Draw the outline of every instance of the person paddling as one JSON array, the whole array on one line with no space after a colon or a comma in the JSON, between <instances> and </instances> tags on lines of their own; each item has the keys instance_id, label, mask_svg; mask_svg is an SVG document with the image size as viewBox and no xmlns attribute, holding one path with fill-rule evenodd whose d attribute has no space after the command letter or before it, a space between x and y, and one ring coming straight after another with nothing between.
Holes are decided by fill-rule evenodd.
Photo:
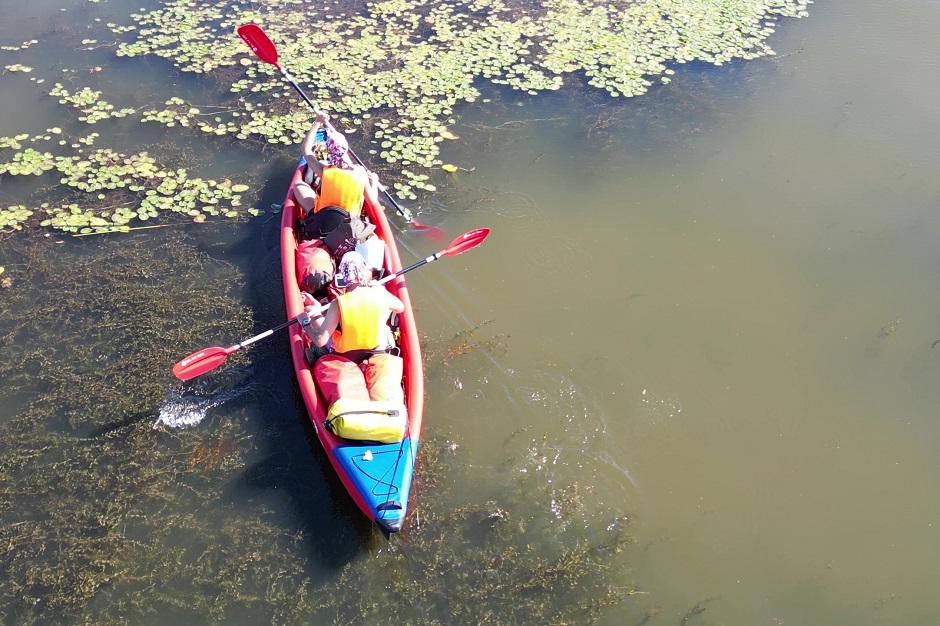
<instances>
[{"instance_id":1,"label":"person paddling","mask_svg":"<svg viewBox=\"0 0 940 626\"><path fill-rule=\"evenodd\" d=\"M366 400L383 401L403 401L404 394L401 385L403 366L401 357L391 353L397 350L394 337L387 323L392 313L400 314L405 310L402 301L382 286L371 284L372 274L361 254L353 251L344 255L336 274L345 284L345 292L325 307L313 305L308 307L296 318L316 346L324 348L332 339L333 353L320 357L314 365L314 375L329 406L342 396Z\"/></svg>"},{"instance_id":2,"label":"person paddling","mask_svg":"<svg viewBox=\"0 0 940 626\"><path fill-rule=\"evenodd\" d=\"M368 201L372 206L379 206L377 176L363 167L350 161L348 143L343 135L328 125L328 115L319 111L314 123L307 134L302 145L303 155L308 166L308 179L295 184L294 189L295 196L306 214L312 211L316 212L328 206L339 206L355 217L360 216L364 201ZM326 132L327 164L323 165L315 153L318 132L323 127ZM319 194L311 187L314 177L320 181Z\"/></svg>"}]
</instances>

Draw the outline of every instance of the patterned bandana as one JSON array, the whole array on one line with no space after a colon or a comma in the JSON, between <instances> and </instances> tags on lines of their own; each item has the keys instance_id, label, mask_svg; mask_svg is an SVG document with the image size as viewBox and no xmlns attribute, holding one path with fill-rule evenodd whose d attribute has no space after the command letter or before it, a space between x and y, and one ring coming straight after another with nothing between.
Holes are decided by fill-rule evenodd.
<instances>
[{"instance_id":1,"label":"patterned bandana","mask_svg":"<svg viewBox=\"0 0 940 626\"><path fill-rule=\"evenodd\" d=\"M339 266L338 273L343 279L346 285L359 285L364 284L367 280L368 269L364 258L358 252L350 251L343 256Z\"/></svg>"},{"instance_id":2,"label":"patterned bandana","mask_svg":"<svg viewBox=\"0 0 940 626\"><path fill-rule=\"evenodd\" d=\"M341 133L335 132L329 132L326 139L327 157L328 165L341 168L350 169L352 165L347 157L348 149L348 144L345 137Z\"/></svg>"}]
</instances>

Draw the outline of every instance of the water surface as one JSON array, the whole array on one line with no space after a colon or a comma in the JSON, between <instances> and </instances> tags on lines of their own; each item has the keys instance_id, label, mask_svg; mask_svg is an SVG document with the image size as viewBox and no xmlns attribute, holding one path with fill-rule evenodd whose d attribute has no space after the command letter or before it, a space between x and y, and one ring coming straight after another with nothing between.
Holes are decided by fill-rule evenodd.
<instances>
[{"instance_id":1,"label":"water surface","mask_svg":"<svg viewBox=\"0 0 940 626\"><path fill-rule=\"evenodd\" d=\"M692 68L642 98L616 106L617 120L602 141L591 134L588 102L575 101L548 111L527 104L513 113L514 119L538 119L519 133L495 132L486 149L459 155L478 169L454 183L453 199L492 188L502 194L482 212L470 205L447 216L454 229L483 223L494 228L493 244L471 272L453 263L444 268L453 284L426 273L412 280L419 292L436 289L443 325L454 315L496 320L484 330L510 336L510 350L486 369L487 383L462 381L461 397L474 408L455 419L476 462L494 463L492 441L529 425L563 439L564 474L581 472L596 482L598 501L624 503L637 517L634 574L658 612L649 623L817 623L930 623L940 614L931 583L937 579L936 415L938 375L936 266L938 130L934 121L940 86L935 70L940 50L928 42L940 16L937 3L860 2L815 4L809 19L782 24L772 43L779 57L722 69ZM431 414L460 412L458 401L438 405L441 386L431 383ZM423 311L424 329L430 328L434 312Z\"/></svg>"},{"instance_id":2,"label":"water surface","mask_svg":"<svg viewBox=\"0 0 940 626\"><path fill-rule=\"evenodd\" d=\"M462 110L443 159L473 171L437 175L438 194L421 200L421 218L455 235L482 225L494 229L482 248L408 275L421 330L428 336L426 436L450 441L466 470L437 487L456 502L482 502L526 477L561 498L570 484L580 485L585 517L571 520L554 501L535 511L547 525L580 524L587 529L629 515L635 542L624 555L623 587L641 592L606 615L606 623L686 624L936 623L940 616L933 583L940 578L937 421L940 326L936 285L940 134L937 124L940 5L933 1L869 0L812 4L808 19L781 22L771 44L778 57L723 66L680 65L672 82L638 98L617 100L580 88L534 98L509 94L502 105ZM343 563L366 568L381 554L328 473L330 469L300 435L303 431L285 352L277 342L258 348L252 363L261 387L218 407L196 432L211 446L221 423L243 424L244 465L209 474L218 487L232 480L234 496L212 517L263 518L309 538L302 550L314 585L335 576ZM203 248L239 267L247 279L236 291L250 308L258 332L280 321L274 222L261 217L241 231L203 235ZM241 155L248 167L266 171L266 198L276 202L286 178L264 157ZM436 252L435 244L402 224L402 262ZM42 128L48 116L19 101L16 125ZM177 89L159 63L138 89ZM313 513L333 502L330 515L313 522ZM208 345L244 337L206 337ZM155 445L182 445L155 434Z\"/></svg>"}]
</instances>

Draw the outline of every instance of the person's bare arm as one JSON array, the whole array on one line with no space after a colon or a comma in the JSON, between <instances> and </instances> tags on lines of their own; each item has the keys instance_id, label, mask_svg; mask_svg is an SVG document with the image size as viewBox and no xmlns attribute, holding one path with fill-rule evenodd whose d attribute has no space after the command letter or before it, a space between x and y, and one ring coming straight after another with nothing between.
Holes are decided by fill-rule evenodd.
<instances>
[{"instance_id":1,"label":"person's bare arm","mask_svg":"<svg viewBox=\"0 0 940 626\"><path fill-rule=\"evenodd\" d=\"M338 305L335 300L329 304L325 316L311 320L310 334L315 344L319 347L326 345L339 324L340 316Z\"/></svg>"},{"instance_id":2,"label":"person's bare arm","mask_svg":"<svg viewBox=\"0 0 940 626\"><path fill-rule=\"evenodd\" d=\"M404 305L398 297L391 293L386 290L385 289L385 293L387 297L387 303L389 308L391 312L399 314L404 312Z\"/></svg>"},{"instance_id":3,"label":"person's bare arm","mask_svg":"<svg viewBox=\"0 0 940 626\"><path fill-rule=\"evenodd\" d=\"M319 348L327 344L333 332L337 328L339 321L339 311L338 306L334 300L327 307L315 306L308 306L298 317L302 326L306 331L308 335ZM309 324L304 324L305 319L309 320ZM327 313L323 314L324 308Z\"/></svg>"},{"instance_id":4,"label":"person's bare arm","mask_svg":"<svg viewBox=\"0 0 940 626\"><path fill-rule=\"evenodd\" d=\"M316 142L316 137L317 131L327 123L328 117L322 112L317 114L315 121L308 132L303 142L302 147L303 155L309 167L311 167L318 178L322 179L323 165L316 157L314 153L314 149Z\"/></svg>"},{"instance_id":5,"label":"person's bare arm","mask_svg":"<svg viewBox=\"0 0 940 626\"><path fill-rule=\"evenodd\" d=\"M364 190L364 194L366 203L374 207L379 207L378 175L373 172L367 172L367 181Z\"/></svg>"}]
</instances>

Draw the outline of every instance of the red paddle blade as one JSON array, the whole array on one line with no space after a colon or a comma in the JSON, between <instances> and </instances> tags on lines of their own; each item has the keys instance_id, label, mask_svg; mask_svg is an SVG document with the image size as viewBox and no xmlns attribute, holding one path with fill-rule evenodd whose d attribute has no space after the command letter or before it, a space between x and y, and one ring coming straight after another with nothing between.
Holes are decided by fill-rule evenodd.
<instances>
[{"instance_id":1,"label":"red paddle blade","mask_svg":"<svg viewBox=\"0 0 940 626\"><path fill-rule=\"evenodd\" d=\"M260 27L253 23L249 23L241 26L237 30L238 34L258 57L265 62L278 66L278 53L276 48L271 40Z\"/></svg>"},{"instance_id":2,"label":"red paddle blade","mask_svg":"<svg viewBox=\"0 0 940 626\"><path fill-rule=\"evenodd\" d=\"M210 347L195 352L185 358L176 364L173 368L173 372L176 377L181 380L188 380L205 373L217 367L222 364L230 353L229 349L218 347Z\"/></svg>"},{"instance_id":3,"label":"red paddle blade","mask_svg":"<svg viewBox=\"0 0 940 626\"><path fill-rule=\"evenodd\" d=\"M455 256L481 244L490 232L490 228L482 228L469 231L453 240L447 249L443 250L439 256Z\"/></svg>"}]
</instances>

